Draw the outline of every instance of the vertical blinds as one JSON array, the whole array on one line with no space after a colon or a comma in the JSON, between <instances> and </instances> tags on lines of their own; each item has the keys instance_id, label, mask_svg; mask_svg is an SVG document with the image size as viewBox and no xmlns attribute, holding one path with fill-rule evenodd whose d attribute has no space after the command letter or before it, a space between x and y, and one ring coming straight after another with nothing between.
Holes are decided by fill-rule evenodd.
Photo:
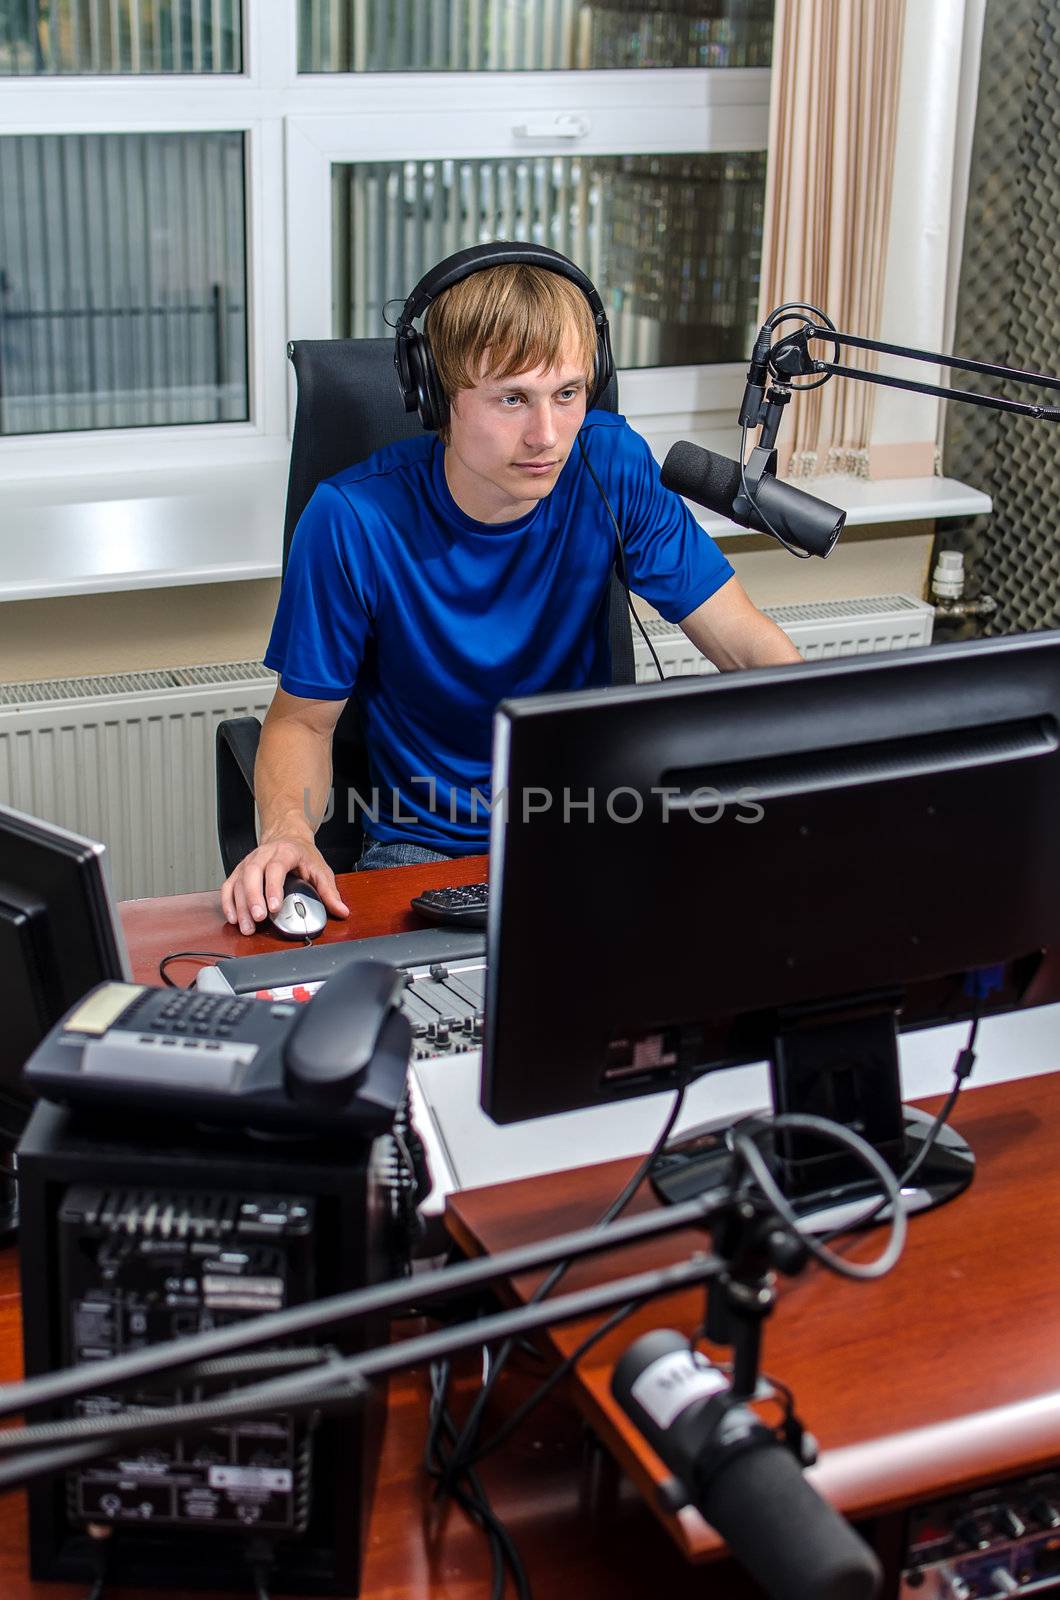
<instances>
[{"instance_id":1,"label":"vertical blinds","mask_svg":"<svg viewBox=\"0 0 1060 1600\"><path fill-rule=\"evenodd\" d=\"M0 434L243 420L248 416L243 134L238 132L22 135L0 138Z\"/></svg>"},{"instance_id":2,"label":"vertical blinds","mask_svg":"<svg viewBox=\"0 0 1060 1600\"><path fill-rule=\"evenodd\" d=\"M436 161L342 163L333 166L333 332L340 337L379 337L388 331L382 312L387 301L401 301L431 264L462 247L494 238L521 238L545 244L575 259L598 285L609 313L616 360L623 367L742 361L753 340L761 246L766 153L572 157L507 157Z\"/></svg>"}]
</instances>

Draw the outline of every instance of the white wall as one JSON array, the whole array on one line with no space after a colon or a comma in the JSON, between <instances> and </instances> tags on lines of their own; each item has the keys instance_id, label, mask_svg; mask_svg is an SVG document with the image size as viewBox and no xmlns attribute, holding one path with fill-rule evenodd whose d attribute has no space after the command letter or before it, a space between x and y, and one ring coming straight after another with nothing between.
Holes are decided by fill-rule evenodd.
<instances>
[{"instance_id":1,"label":"white wall","mask_svg":"<svg viewBox=\"0 0 1060 1600\"><path fill-rule=\"evenodd\" d=\"M944 353L952 330L951 300L958 275L984 0L907 0L891 217L880 337L886 341ZM942 402L936 399L883 388L878 391L872 433L873 476L923 475L932 472ZM946 369L883 355L881 371L943 385L955 381Z\"/></svg>"}]
</instances>

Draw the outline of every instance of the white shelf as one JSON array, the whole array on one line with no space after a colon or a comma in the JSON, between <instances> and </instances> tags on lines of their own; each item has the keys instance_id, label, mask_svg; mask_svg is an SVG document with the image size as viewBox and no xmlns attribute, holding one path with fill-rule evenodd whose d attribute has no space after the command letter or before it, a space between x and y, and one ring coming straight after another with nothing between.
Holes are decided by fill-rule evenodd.
<instances>
[{"instance_id":1,"label":"white shelf","mask_svg":"<svg viewBox=\"0 0 1060 1600\"><path fill-rule=\"evenodd\" d=\"M0 600L16 600L275 578L280 571L288 462L277 458L248 465L122 474L120 482L97 476L14 482L0 489ZM936 478L877 481L832 477L813 481L808 491L848 509L848 526L987 513L992 508L988 496L952 480ZM713 536L743 534L733 523L692 505L696 518ZM663 455L672 441L652 440Z\"/></svg>"},{"instance_id":2,"label":"white shelf","mask_svg":"<svg viewBox=\"0 0 1060 1600\"><path fill-rule=\"evenodd\" d=\"M993 505L989 496L956 480L935 477L868 481L851 477L829 476L798 482L795 486L816 497L847 511L847 526L891 523L950 517L965 517L990 513ZM688 502L690 508L702 526L714 536L749 536L755 532L736 527L726 519Z\"/></svg>"}]
</instances>

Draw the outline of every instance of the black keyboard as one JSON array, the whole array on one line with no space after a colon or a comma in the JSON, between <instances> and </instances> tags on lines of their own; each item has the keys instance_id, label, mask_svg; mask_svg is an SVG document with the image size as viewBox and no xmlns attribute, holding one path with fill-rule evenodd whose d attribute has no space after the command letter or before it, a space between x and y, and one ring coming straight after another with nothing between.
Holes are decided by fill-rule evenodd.
<instances>
[{"instance_id":1,"label":"black keyboard","mask_svg":"<svg viewBox=\"0 0 1060 1600\"><path fill-rule=\"evenodd\" d=\"M431 889L413 898L410 903L413 910L430 922L471 927L485 927L487 919L488 897L488 882Z\"/></svg>"}]
</instances>

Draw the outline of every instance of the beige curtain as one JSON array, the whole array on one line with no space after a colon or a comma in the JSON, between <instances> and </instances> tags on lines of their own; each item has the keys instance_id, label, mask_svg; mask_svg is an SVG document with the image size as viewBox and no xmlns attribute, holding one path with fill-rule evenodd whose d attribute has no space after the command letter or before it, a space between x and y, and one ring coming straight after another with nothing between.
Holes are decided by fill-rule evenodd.
<instances>
[{"instance_id":1,"label":"beige curtain","mask_svg":"<svg viewBox=\"0 0 1060 1600\"><path fill-rule=\"evenodd\" d=\"M787 300L807 300L825 312L840 330L879 338L892 181L905 0L777 0L774 45L760 319ZM791 400L782 437L782 455L792 452L785 471L794 476L841 470L868 477L868 452L875 392L874 386L834 377L819 389ZM851 365L872 366L873 354L846 347L839 358ZM831 354L831 347L816 346L817 354Z\"/></svg>"}]
</instances>

